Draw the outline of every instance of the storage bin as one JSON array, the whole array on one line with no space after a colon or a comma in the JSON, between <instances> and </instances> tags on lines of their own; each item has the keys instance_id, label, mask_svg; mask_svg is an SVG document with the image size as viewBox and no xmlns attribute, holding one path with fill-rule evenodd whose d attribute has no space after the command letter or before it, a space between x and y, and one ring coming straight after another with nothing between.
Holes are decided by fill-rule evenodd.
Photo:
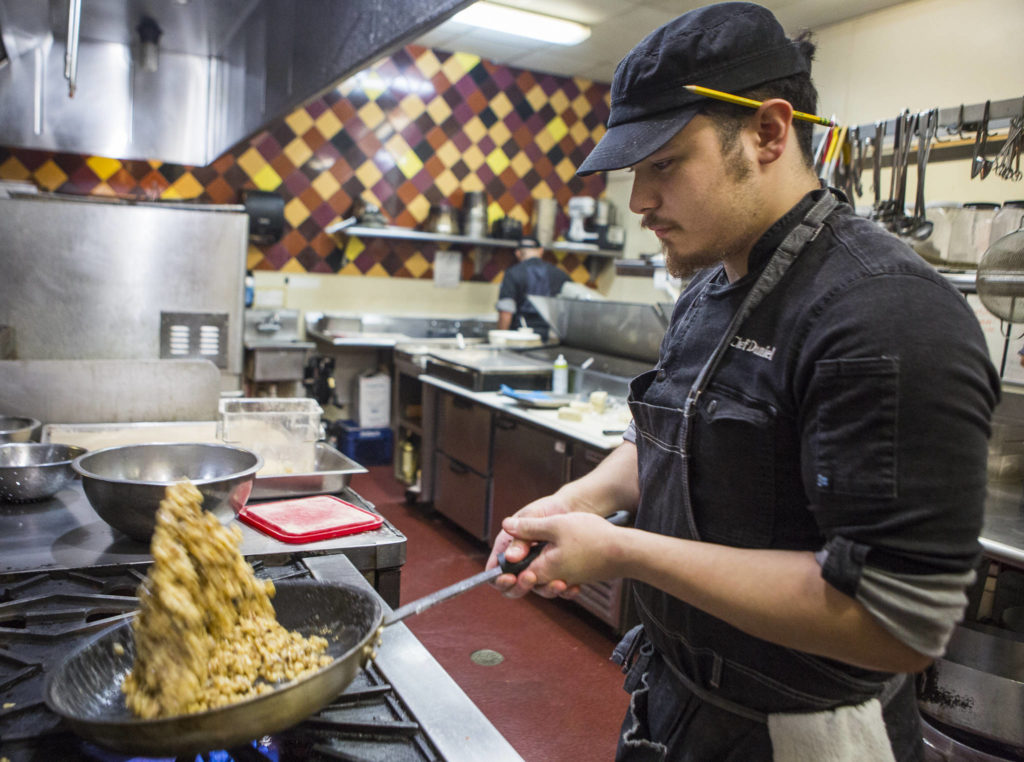
<instances>
[{"instance_id":1,"label":"storage bin","mask_svg":"<svg viewBox=\"0 0 1024 762\"><path fill-rule=\"evenodd\" d=\"M391 429L386 427L361 427L353 420L343 420L334 428L338 442L337 448L361 465L366 466L388 464L392 462L393 442Z\"/></svg>"},{"instance_id":2,"label":"storage bin","mask_svg":"<svg viewBox=\"0 0 1024 762\"><path fill-rule=\"evenodd\" d=\"M267 474L310 473L315 470L315 443L320 438L322 409L313 398L226 398L219 401L218 436L222 441L255 451L263 457L264 465L260 473Z\"/></svg>"}]
</instances>

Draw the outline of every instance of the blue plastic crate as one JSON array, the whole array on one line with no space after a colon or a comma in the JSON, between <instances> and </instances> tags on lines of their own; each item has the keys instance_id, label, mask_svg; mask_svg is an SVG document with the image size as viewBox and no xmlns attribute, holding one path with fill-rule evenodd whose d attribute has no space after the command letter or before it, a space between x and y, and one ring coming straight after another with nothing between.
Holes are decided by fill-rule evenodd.
<instances>
[{"instance_id":1,"label":"blue plastic crate","mask_svg":"<svg viewBox=\"0 0 1024 762\"><path fill-rule=\"evenodd\" d=\"M362 466L381 465L392 463L393 443L392 431L389 427L375 428L369 428L359 427L354 420L345 420L340 422L340 430L337 434L338 440L338 449Z\"/></svg>"}]
</instances>

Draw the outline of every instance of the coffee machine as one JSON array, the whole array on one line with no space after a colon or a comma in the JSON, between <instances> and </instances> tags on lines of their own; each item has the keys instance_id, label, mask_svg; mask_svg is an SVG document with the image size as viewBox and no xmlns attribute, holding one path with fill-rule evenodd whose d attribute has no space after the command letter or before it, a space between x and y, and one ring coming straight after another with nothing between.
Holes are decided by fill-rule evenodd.
<instances>
[{"instance_id":1,"label":"coffee machine","mask_svg":"<svg viewBox=\"0 0 1024 762\"><path fill-rule=\"evenodd\" d=\"M568 210L570 226L566 236L567 240L582 243L593 243L602 249L620 250L624 247L625 233L623 228L615 223L615 207L608 201L595 199L591 197L582 196L569 199Z\"/></svg>"}]
</instances>

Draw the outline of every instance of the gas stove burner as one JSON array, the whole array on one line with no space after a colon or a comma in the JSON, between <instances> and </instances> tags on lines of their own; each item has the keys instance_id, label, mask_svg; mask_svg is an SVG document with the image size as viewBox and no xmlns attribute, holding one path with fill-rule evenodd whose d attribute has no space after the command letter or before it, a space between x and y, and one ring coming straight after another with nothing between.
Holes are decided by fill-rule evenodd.
<instances>
[{"instance_id":1,"label":"gas stove burner","mask_svg":"<svg viewBox=\"0 0 1024 762\"><path fill-rule=\"evenodd\" d=\"M134 615L138 602L134 592L144 578L145 568L133 566L47 572L0 580L0 738L4 739L1 756L15 762L23 760L59 759L65 762L145 762L146 758L115 753L79 739L46 706L41 697L47 672L77 645L95 633ZM194 757L180 758L180 762L269 762L353 760L399 762L443 759L405 702L377 667L371 664L356 676L345 692L318 713L290 729L229 750L213 750ZM250 559L258 577L267 579L312 578L309 567L301 560L287 560L278 565Z\"/></svg>"}]
</instances>

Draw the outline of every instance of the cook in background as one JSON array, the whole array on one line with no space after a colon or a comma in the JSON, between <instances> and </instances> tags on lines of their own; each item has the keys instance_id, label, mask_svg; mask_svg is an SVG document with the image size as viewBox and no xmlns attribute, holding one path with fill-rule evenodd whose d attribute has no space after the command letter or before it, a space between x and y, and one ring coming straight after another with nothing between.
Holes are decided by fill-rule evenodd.
<instances>
[{"instance_id":1,"label":"cook in background","mask_svg":"<svg viewBox=\"0 0 1024 762\"><path fill-rule=\"evenodd\" d=\"M573 596L581 583L630 577L641 624L616 649L632 699L619 742L619 760L920 759L923 753L913 677L942 652L963 610L979 553L986 475L986 441L999 386L979 325L963 297L907 246L872 222L856 216L840 192L822 187L812 168L811 124L793 119L794 109L813 115L818 97L809 76L814 46L805 36L791 41L771 13L758 5L728 2L692 10L648 35L619 65L612 83L609 129L579 170L580 174L629 167L634 174L630 207L661 240L670 274L697 273L678 300L656 367L632 380L629 403L634 418L622 444L590 474L525 507L504 522L488 565L499 551L518 561L532 541L550 543L527 570L495 581L509 595ZM762 102L750 108L695 96L684 85L700 85ZM635 528L616 527L598 517L623 508L635 511Z\"/></svg>"},{"instance_id":2,"label":"cook in background","mask_svg":"<svg viewBox=\"0 0 1024 762\"><path fill-rule=\"evenodd\" d=\"M534 330L545 342L548 338L549 326L528 300L528 295L553 296L558 294L565 283L571 280L563 270L541 258L545 250L535 238L524 237L520 241L516 253L519 262L506 270L499 291L499 297L496 306L498 313L498 328L502 330L519 328L524 325Z\"/></svg>"}]
</instances>

